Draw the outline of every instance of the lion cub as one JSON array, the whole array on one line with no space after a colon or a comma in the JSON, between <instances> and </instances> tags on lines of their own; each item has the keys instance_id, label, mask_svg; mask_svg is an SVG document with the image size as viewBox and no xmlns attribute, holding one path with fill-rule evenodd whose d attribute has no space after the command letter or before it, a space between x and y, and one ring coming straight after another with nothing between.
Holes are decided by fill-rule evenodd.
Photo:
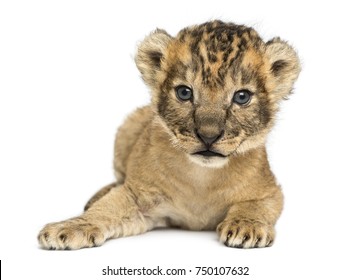
<instances>
[{"instance_id":1,"label":"lion cub","mask_svg":"<svg viewBox=\"0 0 349 280\"><path fill-rule=\"evenodd\" d=\"M175 38L159 28L147 36L139 46L135 61L144 81L150 88L152 95L151 105L135 110L119 129L115 143L115 165L116 182L103 188L89 200L82 215L65 221L46 225L39 234L38 239L41 246L48 249L76 249L101 245L108 239L140 234L158 227L179 227L192 230L217 230L220 240L228 247L247 248L272 246L275 234L274 226L282 210L283 198L281 191L269 166L265 147L266 137L273 125L280 101L289 94L300 71L300 64L296 52L285 41L275 38L265 43L252 28L220 21L212 21L182 29Z\"/></svg>"}]
</instances>

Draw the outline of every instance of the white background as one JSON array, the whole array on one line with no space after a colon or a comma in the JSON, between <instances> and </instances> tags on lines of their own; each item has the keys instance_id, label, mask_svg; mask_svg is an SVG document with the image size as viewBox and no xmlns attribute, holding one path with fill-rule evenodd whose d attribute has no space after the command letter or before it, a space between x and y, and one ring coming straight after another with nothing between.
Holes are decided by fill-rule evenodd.
<instances>
[{"instance_id":1,"label":"white background","mask_svg":"<svg viewBox=\"0 0 349 280\"><path fill-rule=\"evenodd\" d=\"M13 1L0 1L0 239L0 255L4 279L118 279L101 275L101 270L107 266L136 268L141 267L185 268L193 270L192 276L178 277L173 279L199 279L194 272L194 266L250 266L250 276L242 277L248 279L315 279L319 278L348 279L347 256L349 247L348 214L348 140L349 101L348 80L349 48L347 30L349 23L345 1L312 1L300 3L293 1L149 1ZM65 219L79 214L88 198L99 188L113 181L112 160L114 134L128 113L149 101L149 93L141 80L133 61L137 43L152 30L159 26L174 35L183 27L216 18L254 26L266 41L274 36L281 36L295 46L302 61L303 70L295 87L295 94L283 104L277 125L269 138L268 147L272 168L283 188L285 196L285 209L277 225L277 237L274 247L266 249L243 250L228 248L219 243L215 232L191 232L179 230L158 230L139 236L110 241L98 248L75 251L45 251L38 247L36 237L38 232L45 223ZM229 280L232 276L215 277Z\"/></svg>"}]
</instances>

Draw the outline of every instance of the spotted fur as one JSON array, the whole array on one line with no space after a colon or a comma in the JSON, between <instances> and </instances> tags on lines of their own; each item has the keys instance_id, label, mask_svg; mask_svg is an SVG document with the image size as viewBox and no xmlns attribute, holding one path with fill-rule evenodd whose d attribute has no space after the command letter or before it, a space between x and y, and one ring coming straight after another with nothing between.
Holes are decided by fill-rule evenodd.
<instances>
[{"instance_id":1,"label":"spotted fur","mask_svg":"<svg viewBox=\"0 0 349 280\"><path fill-rule=\"evenodd\" d=\"M43 248L74 249L101 245L107 239L142 233L156 227L175 226L195 230L217 230L220 239L229 247L247 248L271 246L275 237L274 226L282 210L282 193L269 167L265 146L265 139L273 125L280 101L289 95L300 71L299 61L296 53L290 45L277 37L265 43L253 28L220 21L213 21L182 29L174 38L159 28L145 38L139 46L135 61L144 81L151 88L152 98L151 105L139 109L127 119L118 132L115 144L115 159L114 163L117 182L107 186L90 199L81 217L47 225L39 234L39 242ZM234 94L242 90L252 93L250 101L244 105L233 102ZM187 86L194 95L186 101L180 100L175 93L179 86Z\"/></svg>"}]
</instances>

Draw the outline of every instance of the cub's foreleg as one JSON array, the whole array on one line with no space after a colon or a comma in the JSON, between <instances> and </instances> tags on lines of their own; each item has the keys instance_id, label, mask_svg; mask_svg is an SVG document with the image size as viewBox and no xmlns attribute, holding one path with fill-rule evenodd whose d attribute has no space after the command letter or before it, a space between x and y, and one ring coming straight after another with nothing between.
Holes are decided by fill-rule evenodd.
<instances>
[{"instance_id":1,"label":"cub's foreleg","mask_svg":"<svg viewBox=\"0 0 349 280\"><path fill-rule=\"evenodd\" d=\"M230 208L226 217L218 226L217 229L220 239L226 246L240 248L248 248L267 247L272 245L275 237L275 233L274 226L282 210L283 198L280 190L277 189L274 194L264 199L241 202L235 204Z\"/></svg>"},{"instance_id":2,"label":"cub's foreleg","mask_svg":"<svg viewBox=\"0 0 349 280\"><path fill-rule=\"evenodd\" d=\"M99 200L112 190L114 188L118 186L120 186L121 185L117 183L113 183L106 186L101 189L96 193L92 196L86 204L84 208L84 211L88 210L95 202Z\"/></svg>"},{"instance_id":3,"label":"cub's foreleg","mask_svg":"<svg viewBox=\"0 0 349 280\"><path fill-rule=\"evenodd\" d=\"M50 249L78 249L88 247L100 246L108 239L138 234L146 232L154 227L154 221L144 216L141 210L143 206L140 205L133 193L128 187L122 185L117 187L111 187L106 194L91 204L89 208L80 216L60 222L46 225L40 232L38 238L40 244L43 248Z\"/></svg>"}]
</instances>

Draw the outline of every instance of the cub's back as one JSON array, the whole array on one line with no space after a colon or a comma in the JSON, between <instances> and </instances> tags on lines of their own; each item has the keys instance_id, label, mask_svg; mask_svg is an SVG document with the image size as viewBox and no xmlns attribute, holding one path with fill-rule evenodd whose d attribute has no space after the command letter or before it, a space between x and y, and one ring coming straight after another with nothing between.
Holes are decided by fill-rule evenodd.
<instances>
[{"instance_id":1,"label":"cub's back","mask_svg":"<svg viewBox=\"0 0 349 280\"><path fill-rule=\"evenodd\" d=\"M117 132L114 147L114 168L117 180L118 183L122 183L125 179L126 167L128 158L134 146L143 132L151 121L154 115L152 110L150 106L147 106L139 108L129 115Z\"/></svg>"}]
</instances>

